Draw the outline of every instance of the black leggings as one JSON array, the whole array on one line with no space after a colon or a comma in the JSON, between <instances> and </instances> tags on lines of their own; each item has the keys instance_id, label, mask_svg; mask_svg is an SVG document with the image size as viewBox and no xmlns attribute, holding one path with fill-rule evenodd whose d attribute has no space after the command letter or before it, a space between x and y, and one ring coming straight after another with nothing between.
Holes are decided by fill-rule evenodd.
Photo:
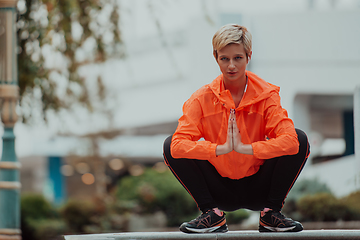
<instances>
[{"instance_id":1,"label":"black leggings","mask_svg":"<svg viewBox=\"0 0 360 240\"><path fill-rule=\"evenodd\" d=\"M194 199L199 209L204 212L209 209L217 207L222 210L227 211L233 211L242 208L253 210L261 210L267 207L279 211L282 209L286 196L292 187L305 164L310 151L308 140L306 135L303 131L296 129L300 145L298 154L292 155L286 155L266 160L257 173L251 176L236 180L221 176L210 162L205 160L189 159L184 158L180 159L174 159L170 152L171 136L166 139L164 143L164 158L166 163L174 175Z\"/></svg>"}]
</instances>

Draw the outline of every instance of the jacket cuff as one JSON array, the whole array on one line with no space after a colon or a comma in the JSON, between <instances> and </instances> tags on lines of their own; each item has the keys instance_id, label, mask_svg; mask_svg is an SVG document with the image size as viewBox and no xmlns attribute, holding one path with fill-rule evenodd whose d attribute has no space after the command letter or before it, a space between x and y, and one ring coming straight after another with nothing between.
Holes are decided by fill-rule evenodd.
<instances>
[{"instance_id":1,"label":"jacket cuff","mask_svg":"<svg viewBox=\"0 0 360 240\"><path fill-rule=\"evenodd\" d=\"M261 159L259 149L258 142L255 142L251 143L253 151L253 156L258 159Z\"/></svg>"},{"instance_id":2,"label":"jacket cuff","mask_svg":"<svg viewBox=\"0 0 360 240\"><path fill-rule=\"evenodd\" d=\"M216 154L216 150L217 144L213 143L210 145L210 158L214 158L217 157Z\"/></svg>"}]
</instances>

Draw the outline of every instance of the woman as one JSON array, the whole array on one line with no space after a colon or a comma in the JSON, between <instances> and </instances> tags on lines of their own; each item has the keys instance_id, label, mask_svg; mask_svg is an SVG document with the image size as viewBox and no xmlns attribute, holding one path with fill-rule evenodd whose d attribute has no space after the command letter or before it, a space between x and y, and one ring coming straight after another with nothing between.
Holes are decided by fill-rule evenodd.
<instances>
[{"instance_id":1,"label":"woman","mask_svg":"<svg viewBox=\"0 0 360 240\"><path fill-rule=\"evenodd\" d=\"M281 108L279 92L280 88L265 81L253 73L245 69L252 56L252 37L245 27L233 24L224 26L217 31L213 38L213 53L222 73L215 80L196 91L185 103L183 107L183 115L174 134L164 141L164 155L165 161L175 176L194 199L202 213L199 217L180 226L180 230L187 233L224 232L228 231L225 215L221 210L232 211L242 208L260 211L259 232L279 231L286 232L297 232L303 229L301 223L285 217L281 212L286 197L301 171L309 154L309 144L305 133L295 128L285 109Z\"/></svg>"}]
</instances>

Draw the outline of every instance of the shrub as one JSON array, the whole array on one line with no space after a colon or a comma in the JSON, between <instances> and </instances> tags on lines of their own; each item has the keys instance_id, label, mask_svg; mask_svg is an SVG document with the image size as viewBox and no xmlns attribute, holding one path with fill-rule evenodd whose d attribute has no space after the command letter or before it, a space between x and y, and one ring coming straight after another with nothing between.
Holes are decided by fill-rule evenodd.
<instances>
[{"instance_id":1,"label":"shrub","mask_svg":"<svg viewBox=\"0 0 360 240\"><path fill-rule=\"evenodd\" d=\"M65 204L61 210L61 214L68 227L73 231L77 233L84 232L84 229L86 225L88 225L92 224L92 220L95 214L96 213L94 204L88 201L74 200L70 200Z\"/></svg>"},{"instance_id":2,"label":"shrub","mask_svg":"<svg viewBox=\"0 0 360 240\"><path fill-rule=\"evenodd\" d=\"M55 219L59 216L57 212L51 205L42 195L32 194L21 195L21 220L22 240L42 240L47 239L40 235L38 231L45 231L46 225L44 228L40 223L45 223L51 219ZM42 230L39 230L39 227L42 227ZM50 237L54 237L57 235L53 235Z\"/></svg>"},{"instance_id":3,"label":"shrub","mask_svg":"<svg viewBox=\"0 0 360 240\"><path fill-rule=\"evenodd\" d=\"M331 194L327 193L317 193L319 194L305 196L299 200L297 206L299 211L306 220L313 221L336 221L341 219L345 220L349 214L349 209L344 204Z\"/></svg>"},{"instance_id":4,"label":"shrub","mask_svg":"<svg viewBox=\"0 0 360 240\"><path fill-rule=\"evenodd\" d=\"M226 220L228 224L238 224L242 223L245 219L249 218L250 215L249 212L243 209L241 209L236 211L230 212L226 212Z\"/></svg>"},{"instance_id":5,"label":"shrub","mask_svg":"<svg viewBox=\"0 0 360 240\"><path fill-rule=\"evenodd\" d=\"M299 212L297 208L297 202L303 197L308 195L312 195L320 193L327 193L331 194L331 192L327 185L318 181L317 179L305 179L295 183L295 184L288 195L286 199L285 204L283 210L284 213L290 217L296 219L301 220L302 216Z\"/></svg>"},{"instance_id":6,"label":"shrub","mask_svg":"<svg viewBox=\"0 0 360 240\"><path fill-rule=\"evenodd\" d=\"M349 195L341 199L341 200L345 206L347 206L350 212L347 220L360 220L360 191L358 191L353 193L352 193Z\"/></svg>"},{"instance_id":7,"label":"shrub","mask_svg":"<svg viewBox=\"0 0 360 240\"><path fill-rule=\"evenodd\" d=\"M34 233L35 239L44 240L46 239L57 240L63 239L62 235L66 232L67 232L67 227L64 221L59 219L41 219L43 220L39 220L32 222L32 227L35 229Z\"/></svg>"},{"instance_id":8,"label":"shrub","mask_svg":"<svg viewBox=\"0 0 360 240\"><path fill-rule=\"evenodd\" d=\"M138 208L136 209L141 213L153 213L160 210L166 214L168 221L168 226L176 226L185 220L188 220L198 214L196 203L172 174L169 170L161 173L149 168L145 170L144 174L136 177L134 176L128 176L124 178L119 182L116 193L117 199L121 201L124 205L131 206L130 202L135 203Z\"/></svg>"},{"instance_id":9,"label":"shrub","mask_svg":"<svg viewBox=\"0 0 360 240\"><path fill-rule=\"evenodd\" d=\"M57 216L57 212L56 211L51 205L42 195L32 194L27 194L22 196L21 197L21 216L26 219L43 219Z\"/></svg>"}]
</instances>

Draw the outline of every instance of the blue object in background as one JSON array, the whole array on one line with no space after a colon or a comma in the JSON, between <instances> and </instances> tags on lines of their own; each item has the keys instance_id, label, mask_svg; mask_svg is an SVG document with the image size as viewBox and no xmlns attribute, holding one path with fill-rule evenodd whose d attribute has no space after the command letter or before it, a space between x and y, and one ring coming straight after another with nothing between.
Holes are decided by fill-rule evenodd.
<instances>
[{"instance_id":1,"label":"blue object in background","mask_svg":"<svg viewBox=\"0 0 360 240\"><path fill-rule=\"evenodd\" d=\"M48 158L48 166L49 180L52 184L53 188L53 203L57 205L62 204L66 197L66 191L65 179L63 175L61 173L62 159L63 158L59 157L52 156Z\"/></svg>"}]
</instances>

